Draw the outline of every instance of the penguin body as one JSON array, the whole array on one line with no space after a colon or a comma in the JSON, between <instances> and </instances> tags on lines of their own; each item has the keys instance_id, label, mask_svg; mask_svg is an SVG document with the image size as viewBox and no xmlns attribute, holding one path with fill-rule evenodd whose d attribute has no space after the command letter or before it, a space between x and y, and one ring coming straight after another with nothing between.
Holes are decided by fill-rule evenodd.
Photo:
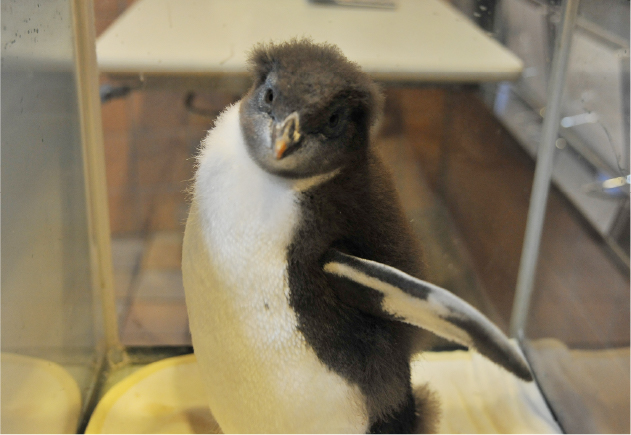
<instances>
[{"instance_id":1,"label":"penguin body","mask_svg":"<svg viewBox=\"0 0 631 435\"><path fill-rule=\"evenodd\" d=\"M411 338L422 328L477 349L494 361L527 380L531 376L526 364L498 329L472 307L446 291L423 281L422 260L385 169L369 145L369 130L379 112L381 97L374 83L334 47L302 40L256 48L251 57L254 85L241 101L225 110L202 143L183 248L183 276L193 344L208 393L211 410L224 432L376 432L407 433L429 423L417 421L419 402L415 402L410 381Z\"/></svg>"},{"instance_id":2,"label":"penguin body","mask_svg":"<svg viewBox=\"0 0 631 435\"><path fill-rule=\"evenodd\" d=\"M185 252L183 265L187 302L195 352L200 366L212 369L201 372L209 394L211 411L224 431L241 433L366 432L368 421L365 403L358 387L351 385L321 362L298 329L297 315L290 305L287 249L294 241L300 214L299 183L272 175L258 168L247 156L240 129L238 103L222 114L206 140L200 161L194 199L185 231ZM190 289L205 289L199 293Z\"/></svg>"}]
</instances>

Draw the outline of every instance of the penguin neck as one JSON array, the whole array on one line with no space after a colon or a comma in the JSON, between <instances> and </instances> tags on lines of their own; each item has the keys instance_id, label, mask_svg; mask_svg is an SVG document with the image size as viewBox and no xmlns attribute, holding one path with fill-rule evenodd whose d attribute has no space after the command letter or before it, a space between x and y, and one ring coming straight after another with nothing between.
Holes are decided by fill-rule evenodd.
<instances>
[{"instance_id":1,"label":"penguin neck","mask_svg":"<svg viewBox=\"0 0 631 435\"><path fill-rule=\"evenodd\" d=\"M298 192L304 192L325 182L337 176L341 171L341 167L330 172L316 175L311 177L305 178L300 179L290 180L292 189Z\"/></svg>"},{"instance_id":2,"label":"penguin neck","mask_svg":"<svg viewBox=\"0 0 631 435\"><path fill-rule=\"evenodd\" d=\"M239 111L241 102L238 102L225 110L218 118L213 128L203 142L203 147L198 158L198 169L195 186L195 196L204 203L203 199L218 189L226 189L225 194L230 194L234 201L248 201L253 206L268 207L274 204L295 203L296 196L333 178L342 171L339 169L326 173L304 178L292 178L280 176L266 171L255 162L248 151L240 124Z\"/></svg>"}]
</instances>

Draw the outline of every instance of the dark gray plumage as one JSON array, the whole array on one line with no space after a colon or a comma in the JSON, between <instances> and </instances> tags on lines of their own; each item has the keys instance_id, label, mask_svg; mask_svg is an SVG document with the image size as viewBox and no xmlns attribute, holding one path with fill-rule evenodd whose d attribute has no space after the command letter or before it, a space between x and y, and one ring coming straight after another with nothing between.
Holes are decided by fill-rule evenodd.
<instances>
[{"instance_id":1,"label":"dark gray plumage","mask_svg":"<svg viewBox=\"0 0 631 435\"><path fill-rule=\"evenodd\" d=\"M335 46L327 45L317 45L304 40L278 45L262 45L253 50L250 60L254 81L253 87L244 98L241 108L241 121L249 151L256 162L266 171L293 178L303 178L329 172L340 167L350 165L365 152L368 141L368 128L381 111L382 98L376 85L354 64L348 62ZM281 159L276 159L273 153L269 153L265 146L271 138L262 135L269 122L280 123L293 113L299 114L300 139L291 142Z\"/></svg>"},{"instance_id":2,"label":"dark gray plumage","mask_svg":"<svg viewBox=\"0 0 631 435\"><path fill-rule=\"evenodd\" d=\"M505 337L476 310L443 290L413 278L424 278L421 256L408 227L389 176L369 144L369 130L381 112L382 98L376 85L334 46L294 40L283 44L261 45L253 50L250 61L254 84L239 104L222 115L203 144L185 238L183 269L194 345L209 391L211 408L224 431L262 431L410 432L431 424L429 399L415 399L410 382L410 362L414 325L481 350L492 359L527 380L530 375L526 363L507 343ZM241 406L253 417L247 423L238 417Z\"/></svg>"}]
</instances>

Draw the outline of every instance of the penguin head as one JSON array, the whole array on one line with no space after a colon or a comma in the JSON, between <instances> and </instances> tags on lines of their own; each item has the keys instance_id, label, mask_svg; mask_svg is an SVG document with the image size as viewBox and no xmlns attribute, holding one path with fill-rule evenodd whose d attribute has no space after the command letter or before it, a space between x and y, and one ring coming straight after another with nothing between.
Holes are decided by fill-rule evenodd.
<instances>
[{"instance_id":1,"label":"penguin head","mask_svg":"<svg viewBox=\"0 0 631 435\"><path fill-rule=\"evenodd\" d=\"M249 154L258 165L266 171L280 176L299 179L329 173L342 167L351 164L365 154L369 143L369 131L381 110L382 98L377 85L355 64L346 59L337 47L329 44L316 44L308 40L293 40L279 44L262 44L255 47L250 54L249 63L254 84L242 100L240 112L240 122Z\"/></svg>"}]
</instances>

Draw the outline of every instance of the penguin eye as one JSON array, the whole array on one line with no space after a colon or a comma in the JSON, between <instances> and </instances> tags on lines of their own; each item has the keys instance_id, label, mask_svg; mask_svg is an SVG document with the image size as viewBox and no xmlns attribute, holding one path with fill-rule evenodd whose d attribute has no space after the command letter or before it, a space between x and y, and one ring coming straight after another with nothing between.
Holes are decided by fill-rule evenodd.
<instances>
[{"instance_id":1,"label":"penguin eye","mask_svg":"<svg viewBox=\"0 0 631 435\"><path fill-rule=\"evenodd\" d=\"M264 102L268 104L270 104L273 102L274 98L274 93L272 89L270 88L268 88L265 93L264 96Z\"/></svg>"},{"instance_id":2,"label":"penguin eye","mask_svg":"<svg viewBox=\"0 0 631 435\"><path fill-rule=\"evenodd\" d=\"M326 120L324 126L324 133L329 137L337 135L341 133L344 127L345 118L345 114L343 109L339 109L332 112Z\"/></svg>"},{"instance_id":3,"label":"penguin eye","mask_svg":"<svg viewBox=\"0 0 631 435\"><path fill-rule=\"evenodd\" d=\"M340 118L340 117L339 113L335 112L330 117L328 121L328 127L332 129L334 129L338 125Z\"/></svg>"}]
</instances>

